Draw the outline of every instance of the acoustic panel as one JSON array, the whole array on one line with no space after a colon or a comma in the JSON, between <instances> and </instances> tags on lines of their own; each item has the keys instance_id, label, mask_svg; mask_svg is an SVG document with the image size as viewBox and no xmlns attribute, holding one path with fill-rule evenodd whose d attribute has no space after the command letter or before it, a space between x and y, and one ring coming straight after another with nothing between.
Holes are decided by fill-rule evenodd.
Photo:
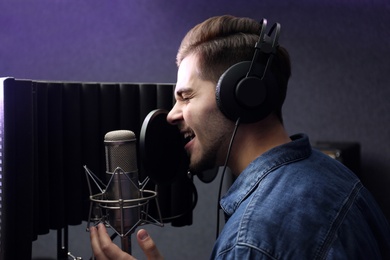
<instances>
[{"instance_id":1,"label":"acoustic panel","mask_svg":"<svg viewBox=\"0 0 390 260\"><path fill-rule=\"evenodd\" d=\"M2 78L0 88L0 192L1 196L0 233L0 259L29 259L31 255L31 243L40 235L48 233L50 229L58 230L70 225L77 225L88 219L89 199L89 192L83 166L85 165L97 175L101 180L105 180L105 172L104 135L110 131L122 129L132 130L139 137L142 122L149 112L157 108L170 109L173 104L173 94L174 86L170 84L104 83L88 82L54 82L22 80L11 78ZM170 201L162 203L169 209L176 208L174 199L182 196L183 185L175 183L167 187L160 187L166 194L160 198L168 197ZM192 214L174 223L176 225L192 225ZM176 209L172 214L179 215Z\"/></svg>"}]
</instances>

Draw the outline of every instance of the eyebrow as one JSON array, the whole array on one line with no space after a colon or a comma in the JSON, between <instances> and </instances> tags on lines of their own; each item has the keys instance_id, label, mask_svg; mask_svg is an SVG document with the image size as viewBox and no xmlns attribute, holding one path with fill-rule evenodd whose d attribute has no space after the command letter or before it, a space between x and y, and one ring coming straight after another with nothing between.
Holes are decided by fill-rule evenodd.
<instances>
[{"instance_id":1,"label":"eyebrow","mask_svg":"<svg viewBox=\"0 0 390 260\"><path fill-rule=\"evenodd\" d=\"M184 94L182 93L189 93L193 91L193 89L188 87L183 87L185 88L181 88L175 92L176 97L177 96L181 96L180 97Z\"/></svg>"}]
</instances>

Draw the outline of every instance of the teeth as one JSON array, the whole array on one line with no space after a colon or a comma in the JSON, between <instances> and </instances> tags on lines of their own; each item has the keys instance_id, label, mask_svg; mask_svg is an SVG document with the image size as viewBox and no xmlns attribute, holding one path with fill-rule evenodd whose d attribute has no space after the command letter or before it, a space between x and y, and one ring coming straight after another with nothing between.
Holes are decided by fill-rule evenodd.
<instances>
[{"instance_id":1,"label":"teeth","mask_svg":"<svg viewBox=\"0 0 390 260\"><path fill-rule=\"evenodd\" d=\"M185 133L184 136L184 138L188 139L186 138L191 138L192 140L192 134L190 133Z\"/></svg>"},{"instance_id":2,"label":"teeth","mask_svg":"<svg viewBox=\"0 0 390 260\"><path fill-rule=\"evenodd\" d=\"M194 137L195 135L191 132L187 132L185 133L184 134L184 138L186 141L187 142L191 141Z\"/></svg>"}]
</instances>

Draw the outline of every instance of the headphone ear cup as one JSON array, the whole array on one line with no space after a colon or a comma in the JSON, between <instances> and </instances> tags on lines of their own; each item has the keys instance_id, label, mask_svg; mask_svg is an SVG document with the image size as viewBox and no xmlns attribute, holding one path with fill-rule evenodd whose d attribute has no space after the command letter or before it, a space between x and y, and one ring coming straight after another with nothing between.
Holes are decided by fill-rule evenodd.
<instances>
[{"instance_id":1,"label":"headphone ear cup","mask_svg":"<svg viewBox=\"0 0 390 260\"><path fill-rule=\"evenodd\" d=\"M243 61L232 66L221 75L216 88L216 98L217 104L222 113L228 118L233 121L235 121L239 118L242 123L251 123L259 121L267 116L273 111L276 106L278 98L277 99L276 83L275 79L267 73L262 79L258 75L263 75L264 73L265 67L256 63L254 69L257 73L257 75L248 77L246 75L250 69L251 61Z\"/></svg>"}]
</instances>

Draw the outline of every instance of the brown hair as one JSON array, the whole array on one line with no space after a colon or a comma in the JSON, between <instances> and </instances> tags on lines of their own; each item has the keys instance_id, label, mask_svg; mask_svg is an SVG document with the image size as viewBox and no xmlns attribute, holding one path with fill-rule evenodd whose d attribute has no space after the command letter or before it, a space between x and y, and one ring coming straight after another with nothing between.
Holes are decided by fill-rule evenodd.
<instances>
[{"instance_id":1,"label":"brown hair","mask_svg":"<svg viewBox=\"0 0 390 260\"><path fill-rule=\"evenodd\" d=\"M200 77L204 80L209 80L217 84L220 76L232 65L241 61L250 61L253 57L255 44L258 40L261 26L259 22L250 18L240 18L228 15L209 18L196 26L188 32L182 41L177 54L176 61L178 67L184 58L191 54L197 55L198 59L198 65L200 73ZM282 122L281 108L286 95L288 81L291 73L290 59L288 53L283 47L279 46L275 56L271 65L271 71L276 78L280 95L280 102L276 112L281 122ZM265 63L266 57L259 58Z\"/></svg>"}]
</instances>

